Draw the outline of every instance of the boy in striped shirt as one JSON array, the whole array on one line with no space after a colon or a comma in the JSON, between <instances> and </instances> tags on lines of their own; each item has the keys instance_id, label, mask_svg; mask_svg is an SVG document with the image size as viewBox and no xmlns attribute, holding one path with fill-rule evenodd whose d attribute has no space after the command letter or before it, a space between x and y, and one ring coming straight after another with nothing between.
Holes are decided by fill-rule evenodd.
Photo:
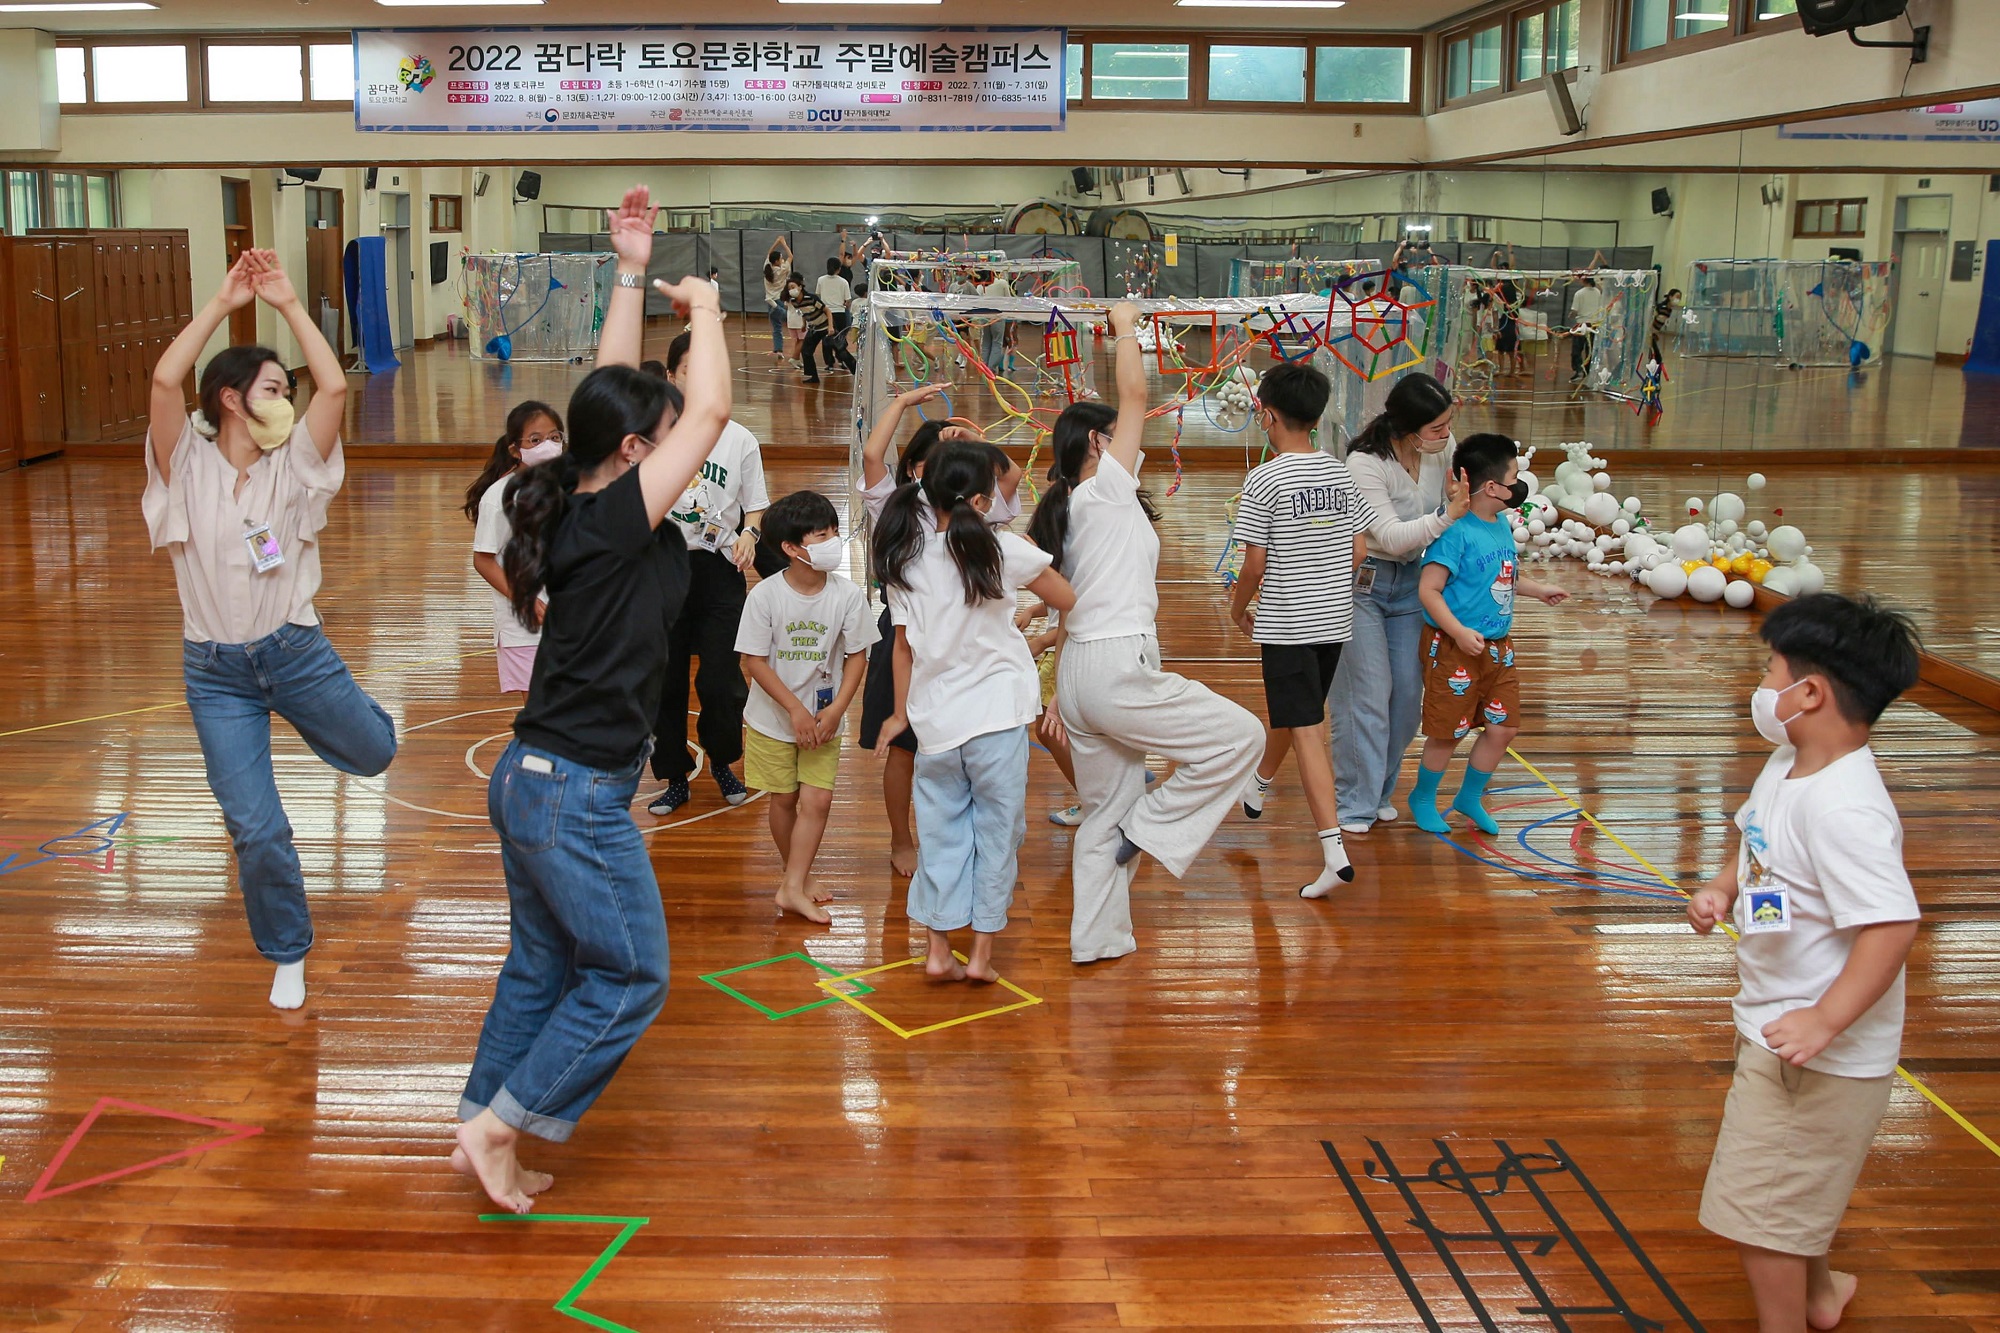
<instances>
[{"instance_id":1,"label":"boy in striped shirt","mask_svg":"<svg viewBox=\"0 0 2000 1333\"><path fill-rule=\"evenodd\" d=\"M1342 462L1319 450L1313 437L1332 390L1326 375L1307 364L1283 362L1269 368L1260 381L1255 419L1268 436L1276 454L1249 474L1240 498L1233 536L1246 550L1231 601L1231 618L1260 645L1268 721L1265 755L1244 795L1245 815L1258 818L1286 752L1296 750L1308 804L1316 823L1324 864L1319 876L1299 891L1304 898L1319 898L1355 876L1340 837L1325 706L1342 647L1352 634L1356 570L1366 557L1365 533L1375 516Z\"/></svg>"}]
</instances>

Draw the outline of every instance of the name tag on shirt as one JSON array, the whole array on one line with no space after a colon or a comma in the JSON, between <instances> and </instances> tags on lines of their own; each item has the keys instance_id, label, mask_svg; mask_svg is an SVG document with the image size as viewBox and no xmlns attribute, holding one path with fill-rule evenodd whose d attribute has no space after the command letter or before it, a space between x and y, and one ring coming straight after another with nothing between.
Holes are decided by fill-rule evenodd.
<instances>
[{"instance_id":1,"label":"name tag on shirt","mask_svg":"<svg viewBox=\"0 0 2000 1333\"><path fill-rule=\"evenodd\" d=\"M1747 891L1742 929L1746 935L1789 932L1792 925L1788 892L1786 888L1776 885L1753 887Z\"/></svg>"},{"instance_id":2,"label":"name tag on shirt","mask_svg":"<svg viewBox=\"0 0 2000 1333\"><path fill-rule=\"evenodd\" d=\"M705 520L701 522L697 542L700 549L711 552L719 551L726 543L729 536L727 529L721 523Z\"/></svg>"},{"instance_id":3,"label":"name tag on shirt","mask_svg":"<svg viewBox=\"0 0 2000 1333\"><path fill-rule=\"evenodd\" d=\"M260 574L285 565L285 560L281 548L268 523L257 523L247 527L243 537L255 572Z\"/></svg>"},{"instance_id":4,"label":"name tag on shirt","mask_svg":"<svg viewBox=\"0 0 2000 1333\"><path fill-rule=\"evenodd\" d=\"M1376 580L1377 572L1376 566L1371 563L1364 563L1360 568L1357 575L1355 588L1357 593L1366 594L1371 592Z\"/></svg>"}]
</instances>

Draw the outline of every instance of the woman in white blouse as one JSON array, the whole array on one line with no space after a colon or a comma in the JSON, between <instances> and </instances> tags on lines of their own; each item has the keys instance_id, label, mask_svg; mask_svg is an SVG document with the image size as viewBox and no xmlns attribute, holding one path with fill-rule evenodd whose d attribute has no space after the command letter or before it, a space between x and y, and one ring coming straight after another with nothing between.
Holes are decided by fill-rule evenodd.
<instances>
[{"instance_id":1,"label":"woman in white blouse","mask_svg":"<svg viewBox=\"0 0 2000 1333\"><path fill-rule=\"evenodd\" d=\"M1403 756L1419 726L1422 700L1420 558L1426 546L1469 509L1469 488L1449 475L1455 402L1439 381L1424 373L1411 373L1388 393L1383 410L1348 446L1345 465L1378 519L1366 534L1368 556L1358 572L1353 635L1342 654L1329 695L1340 829L1347 834L1366 834L1376 822L1398 817L1392 801Z\"/></svg>"},{"instance_id":2,"label":"woman in white blouse","mask_svg":"<svg viewBox=\"0 0 2000 1333\"><path fill-rule=\"evenodd\" d=\"M219 290L161 355L151 385L143 510L152 546L169 550L183 610L186 695L208 776L236 851L239 881L254 944L277 968L270 999L275 1007L295 1010L305 1002L304 959L315 940L300 863L277 787L271 753L271 715L283 717L322 759L343 772L370 777L385 771L396 751L394 721L358 685L323 633L312 601L322 579L317 537L345 474L339 435L346 395L345 373L271 251L253 249L237 260ZM212 357L200 375L198 413L188 413L182 387L204 345L233 311L261 298L283 318L306 359L315 390L303 416L295 419L286 368L271 348L232 346Z\"/></svg>"}]
</instances>

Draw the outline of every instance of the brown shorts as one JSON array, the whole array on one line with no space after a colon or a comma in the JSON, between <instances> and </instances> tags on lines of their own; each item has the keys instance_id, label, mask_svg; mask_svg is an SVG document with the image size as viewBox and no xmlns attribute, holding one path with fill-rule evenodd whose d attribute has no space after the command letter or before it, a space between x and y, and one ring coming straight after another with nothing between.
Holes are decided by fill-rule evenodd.
<instances>
[{"instance_id":1,"label":"brown shorts","mask_svg":"<svg viewBox=\"0 0 2000 1333\"><path fill-rule=\"evenodd\" d=\"M1709 1231L1737 1242L1787 1254L1813 1257L1827 1254L1889 1100L1893 1074L1870 1078L1843 1077L1792 1065L1762 1046L1739 1036L1735 1072L1700 1204L1699 1221Z\"/></svg>"},{"instance_id":2,"label":"brown shorts","mask_svg":"<svg viewBox=\"0 0 2000 1333\"><path fill-rule=\"evenodd\" d=\"M1422 731L1427 740L1456 742L1476 726L1519 726L1519 688L1511 641L1507 638L1487 641L1485 653L1476 657L1464 653L1454 640L1435 627L1426 627L1423 652L1424 680Z\"/></svg>"}]
</instances>

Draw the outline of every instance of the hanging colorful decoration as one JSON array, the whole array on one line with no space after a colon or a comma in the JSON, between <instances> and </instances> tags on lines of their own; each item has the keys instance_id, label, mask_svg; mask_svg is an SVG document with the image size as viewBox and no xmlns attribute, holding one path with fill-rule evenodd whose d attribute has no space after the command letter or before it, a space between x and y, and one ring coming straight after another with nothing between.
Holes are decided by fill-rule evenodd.
<instances>
[{"instance_id":1,"label":"hanging colorful decoration","mask_svg":"<svg viewBox=\"0 0 2000 1333\"><path fill-rule=\"evenodd\" d=\"M1403 290L1414 290L1419 299L1410 303L1386 291L1370 292L1366 283L1359 298L1352 292L1353 278L1335 288L1335 298L1346 306L1347 331L1332 334L1332 302L1329 303L1328 327L1322 342L1328 353L1362 379L1371 382L1420 364L1428 354L1430 328L1421 312L1434 308L1436 300L1416 275L1403 276Z\"/></svg>"},{"instance_id":2,"label":"hanging colorful decoration","mask_svg":"<svg viewBox=\"0 0 2000 1333\"><path fill-rule=\"evenodd\" d=\"M1188 377L1211 374L1220 369L1224 346L1220 331L1218 315L1213 309L1192 311L1156 312L1148 316L1151 325L1157 369L1162 376L1177 376ZM1209 358L1204 364L1189 363L1179 341L1175 338L1170 321L1192 323L1198 331L1205 317L1209 336Z\"/></svg>"}]
</instances>

